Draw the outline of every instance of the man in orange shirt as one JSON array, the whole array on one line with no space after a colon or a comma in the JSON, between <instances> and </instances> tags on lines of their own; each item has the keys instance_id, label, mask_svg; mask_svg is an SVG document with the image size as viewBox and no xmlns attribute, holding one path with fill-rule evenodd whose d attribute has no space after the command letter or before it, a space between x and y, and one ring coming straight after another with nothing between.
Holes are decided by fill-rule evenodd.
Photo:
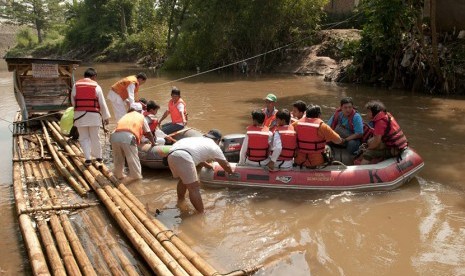
<instances>
[{"instance_id":1,"label":"man in orange shirt","mask_svg":"<svg viewBox=\"0 0 465 276\"><path fill-rule=\"evenodd\" d=\"M326 143L330 141L337 144L341 144L345 142L334 130L320 119L321 113L321 108L317 105L310 104L306 112L306 116L299 120L295 128L297 135L297 155L294 160L297 165L313 168L324 164L325 162L323 155L326 147Z\"/></svg>"}]
</instances>

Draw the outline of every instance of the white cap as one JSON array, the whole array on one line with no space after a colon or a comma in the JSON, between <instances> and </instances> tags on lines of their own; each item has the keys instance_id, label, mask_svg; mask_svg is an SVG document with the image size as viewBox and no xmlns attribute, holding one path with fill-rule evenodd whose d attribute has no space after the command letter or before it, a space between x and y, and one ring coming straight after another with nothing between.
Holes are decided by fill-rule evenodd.
<instances>
[{"instance_id":1,"label":"white cap","mask_svg":"<svg viewBox=\"0 0 465 276\"><path fill-rule=\"evenodd\" d=\"M133 103L129 106L132 108L136 111L141 112L143 109L142 104L137 102Z\"/></svg>"}]
</instances>

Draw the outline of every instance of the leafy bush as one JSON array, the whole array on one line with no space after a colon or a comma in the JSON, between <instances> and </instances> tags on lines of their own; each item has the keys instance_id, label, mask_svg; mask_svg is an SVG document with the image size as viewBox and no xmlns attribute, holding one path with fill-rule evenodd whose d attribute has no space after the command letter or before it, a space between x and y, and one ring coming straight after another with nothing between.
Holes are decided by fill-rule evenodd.
<instances>
[{"instance_id":1,"label":"leafy bush","mask_svg":"<svg viewBox=\"0 0 465 276\"><path fill-rule=\"evenodd\" d=\"M19 30L16 36L17 42L17 43L16 47L21 48L30 48L34 46L35 45L37 45L38 41L37 35L34 34L31 28L25 27Z\"/></svg>"}]
</instances>

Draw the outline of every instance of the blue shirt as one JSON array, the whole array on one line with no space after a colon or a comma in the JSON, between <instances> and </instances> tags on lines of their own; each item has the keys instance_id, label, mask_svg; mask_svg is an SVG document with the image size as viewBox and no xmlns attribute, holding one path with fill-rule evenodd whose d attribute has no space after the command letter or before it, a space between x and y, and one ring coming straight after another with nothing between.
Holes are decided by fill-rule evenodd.
<instances>
[{"instance_id":1,"label":"blue shirt","mask_svg":"<svg viewBox=\"0 0 465 276\"><path fill-rule=\"evenodd\" d=\"M361 116L357 111L353 117L353 121L354 131L352 134L356 133L357 134L363 134L363 120ZM348 118L343 115L343 112L339 112L339 121L338 119L339 124L343 125L347 130L351 130ZM334 114L328 121L327 124L331 126L332 123L334 118Z\"/></svg>"}]
</instances>

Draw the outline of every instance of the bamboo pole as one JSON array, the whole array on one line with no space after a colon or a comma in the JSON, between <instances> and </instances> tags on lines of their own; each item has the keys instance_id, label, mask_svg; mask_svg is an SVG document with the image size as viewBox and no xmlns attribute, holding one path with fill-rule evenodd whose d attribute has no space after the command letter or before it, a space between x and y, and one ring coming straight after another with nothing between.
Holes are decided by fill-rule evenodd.
<instances>
[{"instance_id":1,"label":"bamboo pole","mask_svg":"<svg viewBox=\"0 0 465 276\"><path fill-rule=\"evenodd\" d=\"M53 232L65 266L68 274L73 275L82 275L80 271L69 244L63 229L58 218L56 214L50 214L50 224ZM37 184L43 179L36 165L33 165L32 168L34 173L36 185L40 186L41 192L42 200L46 205L48 201L49 203L49 199L45 197L47 193L42 185ZM35 198L34 194L29 196L33 199Z\"/></svg>"},{"instance_id":2,"label":"bamboo pole","mask_svg":"<svg viewBox=\"0 0 465 276\"><path fill-rule=\"evenodd\" d=\"M46 221L42 218L38 218L37 220L38 229L42 239L42 243L45 249L48 258L48 262L51 268L51 272L55 275L66 275L66 271L57 248L55 244L51 233ZM31 206L35 207L39 207L40 203L38 198L33 193L30 197ZM35 164L33 167L35 175L38 172ZM36 180L36 186L41 180ZM45 204L48 202L44 202L40 201Z\"/></svg>"},{"instance_id":3,"label":"bamboo pole","mask_svg":"<svg viewBox=\"0 0 465 276\"><path fill-rule=\"evenodd\" d=\"M79 203L73 204L53 205L37 207L27 207L23 210L21 210L21 214L28 214L36 212L53 211L51 210L56 211L74 209L81 209L97 206L100 204L98 202L93 202L89 203Z\"/></svg>"},{"instance_id":4,"label":"bamboo pole","mask_svg":"<svg viewBox=\"0 0 465 276\"><path fill-rule=\"evenodd\" d=\"M66 236L70 244L76 258L79 266L84 275L97 275L93 268L91 263L82 245L71 224L67 215L63 213L59 214L59 218L63 227ZM47 189L43 186L40 188L43 189L42 197L47 200L51 199L53 204L58 204L54 187L53 189L55 183L51 183L51 179L48 174L47 169L46 171L41 163L40 168L40 172L42 176L47 187Z\"/></svg>"},{"instance_id":5,"label":"bamboo pole","mask_svg":"<svg viewBox=\"0 0 465 276\"><path fill-rule=\"evenodd\" d=\"M203 275L180 251L174 244L170 242L169 238L159 229L147 215L147 214L138 209L128 198L124 197L119 190L115 189L115 191L125 202L133 211L138 218L151 233L163 246L173 257L185 270L189 275Z\"/></svg>"},{"instance_id":6,"label":"bamboo pole","mask_svg":"<svg viewBox=\"0 0 465 276\"><path fill-rule=\"evenodd\" d=\"M77 181L65 167L58 156L53 145L51 143L50 138L46 129L45 125L42 120L41 122L44 133L45 139L50 152L52 154L53 158L58 169L63 176L68 182L75 190L80 196L84 196L86 194L86 190L81 187L78 183Z\"/></svg>"},{"instance_id":7,"label":"bamboo pole","mask_svg":"<svg viewBox=\"0 0 465 276\"><path fill-rule=\"evenodd\" d=\"M33 157L31 158L13 158L12 161L14 162L18 162L35 161L52 160L52 158L50 157Z\"/></svg>"},{"instance_id":8,"label":"bamboo pole","mask_svg":"<svg viewBox=\"0 0 465 276\"><path fill-rule=\"evenodd\" d=\"M121 249L119 245L113 236L109 234L104 237L111 251L117 256L120 261L122 267L128 276L138 276L139 274L136 270L134 266L129 260L125 254ZM105 225L102 221L98 215L91 212L89 212L89 216L91 221L94 224L97 229L104 229Z\"/></svg>"},{"instance_id":9,"label":"bamboo pole","mask_svg":"<svg viewBox=\"0 0 465 276\"><path fill-rule=\"evenodd\" d=\"M78 181L85 190L87 192L91 191L89 186L83 177L77 172L75 168L70 162L64 155L63 153L59 151L55 148L57 154L60 158L61 161L65 164L68 169L68 170Z\"/></svg>"},{"instance_id":10,"label":"bamboo pole","mask_svg":"<svg viewBox=\"0 0 465 276\"><path fill-rule=\"evenodd\" d=\"M104 260L111 271L112 275L125 275L106 243L102 240L101 236L97 231L87 215L88 214L82 213L81 218L83 219L84 225L83 225L86 229L91 237L92 237L97 247L100 251L102 255Z\"/></svg>"},{"instance_id":11,"label":"bamboo pole","mask_svg":"<svg viewBox=\"0 0 465 276\"><path fill-rule=\"evenodd\" d=\"M19 215L18 219L20 228L28 254L33 274L36 275L51 275L47 265L44 254L41 247L39 240L33 226L32 225L32 221L29 215L20 213L21 210L25 209L26 206L22 188L22 183L20 174L20 164L15 162L14 167L14 174L13 183L16 206Z\"/></svg>"}]
</instances>

